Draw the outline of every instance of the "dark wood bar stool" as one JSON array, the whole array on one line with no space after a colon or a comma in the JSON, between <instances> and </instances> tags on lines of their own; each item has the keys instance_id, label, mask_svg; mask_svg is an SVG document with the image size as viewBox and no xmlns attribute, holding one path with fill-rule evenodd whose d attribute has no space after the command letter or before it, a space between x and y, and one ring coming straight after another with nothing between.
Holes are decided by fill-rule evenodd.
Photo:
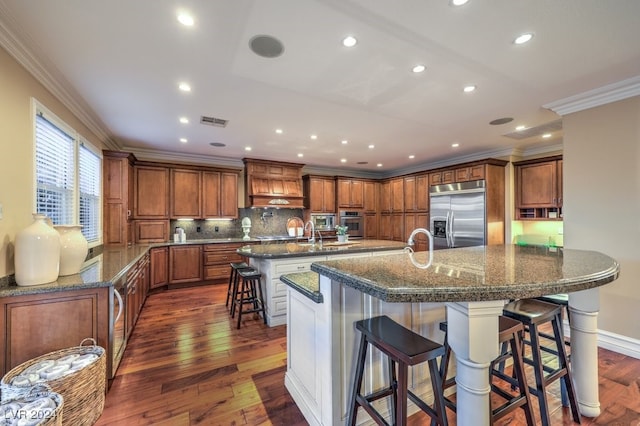
<instances>
[{"instance_id":1,"label":"dark wood bar stool","mask_svg":"<svg viewBox=\"0 0 640 426\"><path fill-rule=\"evenodd\" d=\"M578 407L577 400L565 347L562 325L562 306L535 299L521 299L506 304L503 311L504 315L522 322L529 335L529 340L523 342L531 346L531 357L525 357L524 362L534 367L536 384L535 388L530 386L530 392L538 398L542 426L550 425L549 409L546 394L546 388L556 380L562 380L567 396L574 422L581 423L581 419ZM551 338L556 345L553 349L540 344L539 327L550 322L553 334ZM557 359L558 366L554 367L543 363L542 351L554 355Z\"/></svg>"},{"instance_id":2,"label":"dark wood bar stool","mask_svg":"<svg viewBox=\"0 0 640 426\"><path fill-rule=\"evenodd\" d=\"M237 271L240 269L254 269L251 266L244 262L239 262L233 263L233 261L230 265L230 274L229 279L226 299L225 306L229 306L231 300L231 306L230 310L233 318L234 305L233 300L235 300L235 293L237 292L238 276Z\"/></svg>"},{"instance_id":3,"label":"dark wood bar stool","mask_svg":"<svg viewBox=\"0 0 640 426\"><path fill-rule=\"evenodd\" d=\"M262 274L254 269L238 269L237 273L239 276L238 288L234 302L238 310L237 328L240 329L242 314L255 313L259 315L261 312L265 324L267 324L266 315L262 293L261 282ZM246 305L251 307L245 308Z\"/></svg>"},{"instance_id":4,"label":"dark wood bar stool","mask_svg":"<svg viewBox=\"0 0 640 426\"><path fill-rule=\"evenodd\" d=\"M526 379L522 349L522 341L524 334L524 326L521 322L502 316L499 319L499 342L502 346L501 356L492 361L490 368L492 378L499 379L510 384L513 391L517 390L518 394L511 394L498 386L491 380L491 391L506 401L500 406L491 408L491 424L518 408L522 408L528 425L534 426L535 424L529 389ZM443 390L455 385L455 377L447 377L448 366L451 355L451 350L448 344L447 335L447 322L440 322L440 329L445 332L445 350L440 367L440 373ZM504 362L510 357L513 361L513 377L504 374L503 369ZM447 397L444 397L446 406L456 412L456 404Z\"/></svg>"},{"instance_id":5,"label":"dark wood bar stool","mask_svg":"<svg viewBox=\"0 0 640 426\"><path fill-rule=\"evenodd\" d=\"M370 403L391 395L392 399L391 409L392 417L391 425L407 425L407 400L408 398L433 419L436 424L447 426L447 421L442 390L440 383L437 362L437 358L443 355L444 347L407 329L386 316L379 316L373 318L357 321L355 326L361 333L357 362L353 386L351 393L347 424L355 425L358 407L364 408L371 417L379 424L389 424ZM373 345L386 355L389 365L389 386L368 395L362 395L361 390L368 344ZM419 364L428 361L434 399L433 407L429 406L408 389L408 367ZM399 369L396 374L396 363Z\"/></svg>"}]
</instances>

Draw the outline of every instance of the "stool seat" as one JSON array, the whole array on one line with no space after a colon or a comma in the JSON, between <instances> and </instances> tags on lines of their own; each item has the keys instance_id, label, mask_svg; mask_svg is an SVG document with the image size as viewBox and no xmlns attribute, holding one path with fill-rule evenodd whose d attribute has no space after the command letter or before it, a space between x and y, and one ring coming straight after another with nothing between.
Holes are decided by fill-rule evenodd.
<instances>
[{"instance_id":1,"label":"stool seat","mask_svg":"<svg viewBox=\"0 0 640 426\"><path fill-rule=\"evenodd\" d=\"M574 422L581 423L581 419L565 346L562 328L562 305L547 302L537 299L523 299L510 302L502 310L504 315L522 322L529 334L530 341L523 341L531 346L531 356L523 358L526 363L534 367L535 387L530 387L530 392L538 398L540 409L540 415L543 426L550 425L549 407L547 402L546 389L550 384L557 380L561 380L562 392L566 394ZM542 355L543 351L555 356L557 360L557 367L543 360ZM553 331L552 335L545 335L538 330L539 326L550 323ZM554 343L553 349L540 344L540 337L551 339Z\"/></svg>"},{"instance_id":2,"label":"stool seat","mask_svg":"<svg viewBox=\"0 0 640 426\"><path fill-rule=\"evenodd\" d=\"M384 315L372 318L357 321L354 326L361 334L355 376L351 394L347 424L355 425L358 407L362 407L378 424L389 424L371 404L371 402L391 395L392 399L391 409L392 417L391 425L407 425L407 399L413 402L431 418L433 423L446 426L447 422L443 395L437 368L437 358L444 354L444 347L402 326ZM374 346L387 356L389 367L389 386L368 395L362 395L361 390L368 345ZM408 389L408 366L412 366L423 362L428 362L434 398L433 407L429 406ZM396 375L396 363L399 369Z\"/></svg>"},{"instance_id":3,"label":"stool seat","mask_svg":"<svg viewBox=\"0 0 640 426\"><path fill-rule=\"evenodd\" d=\"M229 306L229 302L231 301L231 307L230 312L233 318L234 314L234 308L235 306L233 302L236 298L237 286L237 277L238 279L237 271L241 269L254 269L245 262L233 262L229 264L231 266L229 279L226 299L225 306Z\"/></svg>"}]
</instances>

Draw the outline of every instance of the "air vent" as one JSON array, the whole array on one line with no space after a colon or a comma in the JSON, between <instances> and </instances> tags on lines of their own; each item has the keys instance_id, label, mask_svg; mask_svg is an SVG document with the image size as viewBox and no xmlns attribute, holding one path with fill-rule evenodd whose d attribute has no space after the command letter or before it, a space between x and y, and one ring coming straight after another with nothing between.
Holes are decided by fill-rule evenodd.
<instances>
[{"instance_id":1,"label":"air vent","mask_svg":"<svg viewBox=\"0 0 640 426\"><path fill-rule=\"evenodd\" d=\"M228 120L226 120L214 117L205 116L201 116L201 118L200 123L203 124L218 127L226 127Z\"/></svg>"},{"instance_id":2,"label":"air vent","mask_svg":"<svg viewBox=\"0 0 640 426\"><path fill-rule=\"evenodd\" d=\"M510 133L503 135L507 137L519 140L529 138L535 136L540 136L546 133L551 133L562 129L562 121L563 120L559 119L554 121L537 126Z\"/></svg>"}]
</instances>

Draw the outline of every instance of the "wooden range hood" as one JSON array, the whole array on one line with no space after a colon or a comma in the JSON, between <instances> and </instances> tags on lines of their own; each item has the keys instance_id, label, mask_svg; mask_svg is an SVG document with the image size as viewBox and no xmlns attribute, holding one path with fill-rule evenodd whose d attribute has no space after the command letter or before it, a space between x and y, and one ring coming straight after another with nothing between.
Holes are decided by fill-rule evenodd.
<instances>
[{"instance_id":1,"label":"wooden range hood","mask_svg":"<svg viewBox=\"0 0 640 426\"><path fill-rule=\"evenodd\" d=\"M305 164L290 163L244 158L245 170L245 182L246 206L250 207L271 208L303 208L302 169Z\"/></svg>"}]
</instances>

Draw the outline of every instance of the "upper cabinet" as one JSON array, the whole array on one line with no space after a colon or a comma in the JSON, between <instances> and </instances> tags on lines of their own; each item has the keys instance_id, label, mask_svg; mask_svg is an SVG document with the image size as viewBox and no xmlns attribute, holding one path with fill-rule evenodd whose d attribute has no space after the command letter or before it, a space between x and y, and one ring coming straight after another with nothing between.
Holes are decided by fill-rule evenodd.
<instances>
[{"instance_id":1,"label":"upper cabinet","mask_svg":"<svg viewBox=\"0 0 640 426\"><path fill-rule=\"evenodd\" d=\"M428 185L429 178L427 174L418 175L408 176L404 178L404 212L427 212L429 208Z\"/></svg>"},{"instance_id":2,"label":"upper cabinet","mask_svg":"<svg viewBox=\"0 0 640 426\"><path fill-rule=\"evenodd\" d=\"M133 214L136 219L169 219L169 170L167 167L135 165L134 170L134 186L135 190L134 205L134 210Z\"/></svg>"},{"instance_id":3,"label":"upper cabinet","mask_svg":"<svg viewBox=\"0 0 640 426\"><path fill-rule=\"evenodd\" d=\"M337 180L337 194L338 208L351 208L360 209L364 208L364 181L360 179L356 179L339 177Z\"/></svg>"},{"instance_id":4,"label":"upper cabinet","mask_svg":"<svg viewBox=\"0 0 640 426\"><path fill-rule=\"evenodd\" d=\"M305 197L304 200L304 207L310 210L311 213L336 213L336 185L334 177L307 175L303 176L303 184Z\"/></svg>"},{"instance_id":5,"label":"upper cabinet","mask_svg":"<svg viewBox=\"0 0 640 426\"><path fill-rule=\"evenodd\" d=\"M170 204L171 218L175 219L182 218L200 218L202 207L202 175L200 171L194 170L178 169L172 168L170 172Z\"/></svg>"},{"instance_id":6,"label":"upper cabinet","mask_svg":"<svg viewBox=\"0 0 640 426\"><path fill-rule=\"evenodd\" d=\"M455 169L455 182L464 182L468 181L481 180L485 178L485 164L478 164Z\"/></svg>"},{"instance_id":7,"label":"upper cabinet","mask_svg":"<svg viewBox=\"0 0 640 426\"><path fill-rule=\"evenodd\" d=\"M171 189L170 193L171 213L171 219L188 218L196 219L221 218L237 218L238 196L238 173L209 170L183 169L171 168Z\"/></svg>"},{"instance_id":8,"label":"upper cabinet","mask_svg":"<svg viewBox=\"0 0 640 426\"><path fill-rule=\"evenodd\" d=\"M404 199L405 195L404 190L404 178L400 177L384 181L381 183L380 198L380 212L385 213L398 212L402 213L404 210Z\"/></svg>"},{"instance_id":9,"label":"upper cabinet","mask_svg":"<svg viewBox=\"0 0 640 426\"><path fill-rule=\"evenodd\" d=\"M364 209L365 213L376 213L378 210L378 196L380 185L380 183L373 181L364 181Z\"/></svg>"},{"instance_id":10,"label":"upper cabinet","mask_svg":"<svg viewBox=\"0 0 640 426\"><path fill-rule=\"evenodd\" d=\"M134 194L133 187L133 163L135 159L132 154L113 151L103 151L103 243L107 245L117 245L124 246L133 242L133 236L131 218Z\"/></svg>"},{"instance_id":11,"label":"upper cabinet","mask_svg":"<svg viewBox=\"0 0 640 426\"><path fill-rule=\"evenodd\" d=\"M245 167L245 191L247 199L247 207L276 207L303 208L302 170L303 164L277 162L244 158Z\"/></svg>"},{"instance_id":12,"label":"upper cabinet","mask_svg":"<svg viewBox=\"0 0 640 426\"><path fill-rule=\"evenodd\" d=\"M431 172L429 175L429 182L431 186L435 185L444 184L455 183L455 170L444 170L442 171Z\"/></svg>"},{"instance_id":13,"label":"upper cabinet","mask_svg":"<svg viewBox=\"0 0 640 426\"><path fill-rule=\"evenodd\" d=\"M524 220L562 220L562 156L556 156L513 163L515 176L516 198L516 218Z\"/></svg>"}]
</instances>

